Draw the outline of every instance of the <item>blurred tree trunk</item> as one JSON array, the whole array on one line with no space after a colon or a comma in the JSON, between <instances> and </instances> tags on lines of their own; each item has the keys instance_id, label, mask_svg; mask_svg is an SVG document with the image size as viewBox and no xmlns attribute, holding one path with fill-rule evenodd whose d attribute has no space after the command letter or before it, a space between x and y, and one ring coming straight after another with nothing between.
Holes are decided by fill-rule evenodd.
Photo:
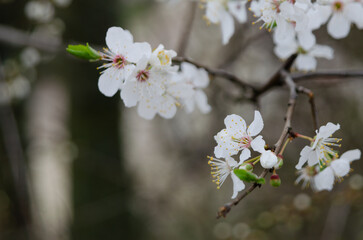
<instances>
[{"instance_id":1,"label":"blurred tree trunk","mask_svg":"<svg viewBox=\"0 0 363 240\"><path fill-rule=\"evenodd\" d=\"M105 97L98 90L97 83L99 74L96 68L99 63L93 64L68 58L59 61L57 72L65 72L71 92L71 132L73 140L78 149L78 157L74 160L73 171L73 185L74 208L73 239L136 239L145 231L140 231L142 225L132 213L130 209L131 189L131 184L123 169L122 150L119 135L119 128L120 98L118 94L112 98ZM65 39L76 39L78 43L90 42L90 43L105 46L105 35L108 28L115 25L119 25L122 17L121 12L126 10L120 5L111 0L99 1L85 1L74 1L71 6L62 13L66 22L66 27Z\"/></svg>"}]
</instances>

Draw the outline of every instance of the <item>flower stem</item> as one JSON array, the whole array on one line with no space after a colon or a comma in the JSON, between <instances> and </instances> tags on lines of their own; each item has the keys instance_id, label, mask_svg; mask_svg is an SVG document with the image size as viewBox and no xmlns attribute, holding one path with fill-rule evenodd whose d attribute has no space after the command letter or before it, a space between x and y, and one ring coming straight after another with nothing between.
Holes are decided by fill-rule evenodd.
<instances>
[{"instance_id":1,"label":"flower stem","mask_svg":"<svg viewBox=\"0 0 363 240\"><path fill-rule=\"evenodd\" d=\"M298 134L296 134L297 137L305 139L311 141L309 142L313 142L315 140L312 138L304 135Z\"/></svg>"},{"instance_id":2,"label":"flower stem","mask_svg":"<svg viewBox=\"0 0 363 240\"><path fill-rule=\"evenodd\" d=\"M280 155L282 155L287 145L290 141L292 141L289 137L285 142L279 154Z\"/></svg>"},{"instance_id":3,"label":"flower stem","mask_svg":"<svg viewBox=\"0 0 363 240\"><path fill-rule=\"evenodd\" d=\"M244 162L246 163L255 162L253 161L260 160L258 159L262 156L260 155L256 157L246 161Z\"/></svg>"}]
</instances>

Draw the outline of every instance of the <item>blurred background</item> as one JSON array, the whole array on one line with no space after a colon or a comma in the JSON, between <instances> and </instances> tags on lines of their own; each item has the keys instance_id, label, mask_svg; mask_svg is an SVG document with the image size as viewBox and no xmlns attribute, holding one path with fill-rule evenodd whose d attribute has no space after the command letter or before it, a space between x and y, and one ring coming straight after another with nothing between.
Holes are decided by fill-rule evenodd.
<instances>
[{"instance_id":1,"label":"blurred background","mask_svg":"<svg viewBox=\"0 0 363 240\"><path fill-rule=\"evenodd\" d=\"M212 183L206 156L213 154L215 144L213 136L224 127L223 121L226 115L234 113L243 116L250 124L256 105L235 100L242 94L233 84L222 79L212 79L207 94L213 110L206 116L197 111L189 115L180 109L174 119L168 120L157 117L150 121L139 118L135 108L126 109L118 95L108 99L99 92L97 82L99 74L96 67L100 64L77 60L65 52L66 44L82 44L89 43L97 48L105 45L105 33L110 26L120 26L131 31L136 41L148 41L154 49L162 42L165 46L208 66L226 69L255 85L262 85L283 63L273 55L273 43L268 32L250 24L254 20L251 15L247 24L239 25L229 45L222 46L219 26L207 24L203 19L204 11L197 2L183 1L160 2L141 0L102 0L0 0L0 239L8 240L27 239L53 240L88 239L189 239L363 239L363 160L353 162L354 171L331 192L315 193L294 184L296 177L295 166L305 141L297 139L287 147L284 167L278 172L282 180L281 186L276 189L267 184L255 191L230 212L226 219L215 219L218 208L229 201L232 194L232 184L229 178L220 190ZM363 80L346 79L301 83L315 92L319 124L330 122L342 124L335 136L343 138L341 152L357 148L363 150L363 106ZM335 57L333 61L319 60L318 68L326 70L363 69L363 32L352 27L350 35L345 39L338 41L328 37L325 25L317 34L318 43L332 46L335 50ZM266 124L262 133L268 144L273 145L281 133L288 95L287 89L273 89L263 96L258 105ZM314 136L307 96L299 96L292 129L302 134Z\"/></svg>"}]
</instances>

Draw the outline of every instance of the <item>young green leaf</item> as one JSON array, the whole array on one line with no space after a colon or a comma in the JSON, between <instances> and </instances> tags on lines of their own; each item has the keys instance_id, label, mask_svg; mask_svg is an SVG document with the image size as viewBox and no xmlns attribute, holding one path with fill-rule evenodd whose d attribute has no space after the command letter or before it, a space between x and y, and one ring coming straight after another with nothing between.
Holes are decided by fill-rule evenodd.
<instances>
[{"instance_id":1,"label":"young green leaf","mask_svg":"<svg viewBox=\"0 0 363 240\"><path fill-rule=\"evenodd\" d=\"M87 45L68 45L67 52L77 57L88 60L100 60L101 56L96 50L89 46L88 42Z\"/></svg>"},{"instance_id":2,"label":"young green leaf","mask_svg":"<svg viewBox=\"0 0 363 240\"><path fill-rule=\"evenodd\" d=\"M237 177L246 182L255 182L259 184L263 184L265 183L265 179L264 178L260 178L255 174L251 172L247 171L243 169L234 169L234 173L235 173Z\"/></svg>"}]
</instances>

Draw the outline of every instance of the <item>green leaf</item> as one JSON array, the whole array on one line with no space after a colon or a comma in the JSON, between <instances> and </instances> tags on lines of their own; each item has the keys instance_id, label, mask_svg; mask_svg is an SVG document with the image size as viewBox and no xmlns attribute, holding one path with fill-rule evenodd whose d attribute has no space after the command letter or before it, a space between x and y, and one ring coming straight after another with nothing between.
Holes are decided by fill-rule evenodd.
<instances>
[{"instance_id":1,"label":"green leaf","mask_svg":"<svg viewBox=\"0 0 363 240\"><path fill-rule=\"evenodd\" d=\"M87 45L68 45L67 52L77 57L88 60L100 60L101 56L96 50L89 46L88 42Z\"/></svg>"},{"instance_id":2,"label":"green leaf","mask_svg":"<svg viewBox=\"0 0 363 240\"><path fill-rule=\"evenodd\" d=\"M234 169L234 173L235 173L237 177L246 182L255 182L259 184L263 184L265 183L265 179L264 178L260 178L255 174L251 172L247 171L243 169Z\"/></svg>"}]
</instances>

